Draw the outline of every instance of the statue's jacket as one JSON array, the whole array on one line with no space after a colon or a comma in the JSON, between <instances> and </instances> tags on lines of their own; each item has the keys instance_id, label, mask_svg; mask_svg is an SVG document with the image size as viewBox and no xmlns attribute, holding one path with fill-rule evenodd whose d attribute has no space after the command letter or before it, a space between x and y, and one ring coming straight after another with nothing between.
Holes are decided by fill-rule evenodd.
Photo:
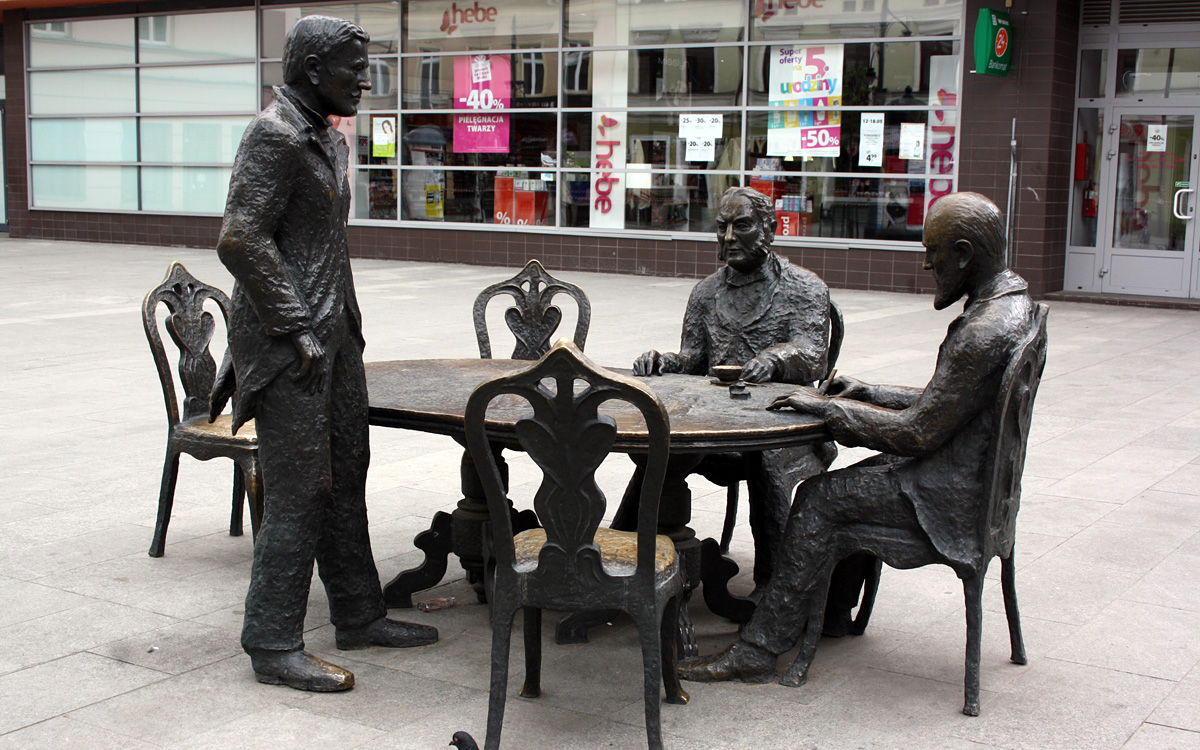
<instances>
[{"instance_id":1,"label":"statue's jacket","mask_svg":"<svg viewBox=\"0 0 1200 750\"><path fill-rule=\"evenodd\" d=\"M253 416L257 395L288 367L298 367L298 356L289 335L310 330L325 345L346 314L351 334L361 343L361 317L353 287L346 232L350 195L347 173L349 153L343 135L289 94L287 87L275 87L274 100L248 125L235 160L218 250L220 258L235 278L227 355L236 374L237 390L234 406L234 430Z\"/></svg>"},{"instance_id":2,"label":"statue's jacket","mask_svg":"<svg viewBox=\"0 0 1200 750\"><path fill-rule=\"evenodd\" d=\"M831 400L826 425L838 443L849 446L864 446L891 455L901 492L912 503L921 527L937 551L961 578L980 573L983 563L978 514L987 500L986 481L983 476L1000 406L998 393L1005 368L1033 326L1035 308L1023 279L1006 269L977 290L950 326L939 351L934 376L909 408L898 411L883 408L844 410L837 399Z\"/></svg>"}]
</instances>

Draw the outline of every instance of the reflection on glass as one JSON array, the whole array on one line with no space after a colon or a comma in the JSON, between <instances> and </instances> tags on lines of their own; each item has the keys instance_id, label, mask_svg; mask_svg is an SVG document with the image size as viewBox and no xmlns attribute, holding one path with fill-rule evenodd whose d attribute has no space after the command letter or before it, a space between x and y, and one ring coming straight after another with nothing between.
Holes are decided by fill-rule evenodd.
<instances>
[{"instance_id":1,"label":"reflection on glass","mask_svg":"<svg viewBox=\"0 0 1200 750\"><path fill-rule=\"evenodd\" d=\"M299 7L268 7L262 9L262 56L266 58L282 58L287 33L300 18L315 15L319 15L345 19L361 26L371 38L368 48L368 54L395 54L397 50L399 3L394 0L390 2L375 2L353 3Z\"/></svg>"},{"instance_id":2,"label":"reflection on glass","mask_svg":"<svg viewBox=\"0 0 1200 750\"><path fill-rule=\"evenodd\" d=\"M460 110L535 109L555 108L558 104L557 53L531 50L510 54L462 55L427 55L403 58L404 90L403 107L413 109L456 109ZM476 73L481 79L478 84L474 83Z\"/></svg>"},{"instance_id":3,"label":"reflection on glass","mask_svg":"<svg viewBox=\"0 0 1200 750\"><path fill-rule=\"evenodd\" d=\"M572 43L587 46L660 45L672 43L742 42L745 8L743 3L726 0L690 0L685 8L673 3L633 3L608 0L567 0L565 37Z\"/></svg>"},{"instance_id":4,"label":"reflection on glass","mask_svg":"<svg viewBox=\"0 0 1200 750\"><path fill-rule=\"evenodd\" d=\"M865 178L771 174L758 174L749 181L748 185L775 199L780 227L776 237L804 236L920 241L928 197L925 179Z\"/></svg>"},{"instance_id":5,"label":"reflection on glass","mask_svg":"<svg viewBox=\"0 0 1200 750\"><path fill-rule=\"evenodd\" d=\"M741 122L739 112L710 112L701 113L629 112L624 123L625 153L624 158L617 152L615 166L642 164L659 169L701 169L740 170L740 144ZM609 117L605 114L571 113L564 117L564 167L590 165L594 140L602 137L597 130L600 124L598 117ZM681 124L681 116L720 120L719 124L708 123L717 130L689 129L689 125Z\"/></svg>"},{"instance_id":6,"label":"reflection on glass","mask_svg":"<svg viewBox=\"0 0 1200 750\"><path fill-rule=\"evenodd\" d=\"M1191 96L1200 95L1200 48L1147 48L1143 49L1121 49L1117 54L1117 97L1138 97Z\"/></svg>"},{"instance_id":7,"label":"reflection on glass","mask_svg":"<svg viewBox=\"0 0 1200 750\"><path fill-rule=\"evenodd\" d=\"M628 171L616 173L626 184L624 206L624 228L658 231L683 232L714 232L716 204L724 191L741 183L735 174L670 174ZM587 172L565 173L562 194L563 227L589 227L594 209L595 194L591 187L592 176Z\"/></svg>"},{"instance_id":8,"label":"reflection on glass","mask_svg":"<svg viewBox=\"0 0 1200 750\"><path fill-rule=\"evenodd\" d=\"M947 0L943 4L924 0L754 0L751 15L751 40L786 41L800 39L851 37L897 37L954 35L958 33L963 7L961 0Z\"/></svg>"},{"instance_id":9,"label":"reflection on glass","mask_svg":"<svg viewBox=\"0 0 1200 750\"><path fill-rule=\"evenodd\" d=\"M255 112L255 68L253 64L211 65L140 69L140 99L142 112Z\"/></svg>"},{"instance_id":10,"label":"reflection on glass","mask_svg":"<svg viewBox=\"0 0 1200 750\"><path fill-rule=\"evenodd\" d=\"M921 42L842 43L843 59L842 78L843 106L888 106L923 105L930 102L931 59L942 56L954 56L959 54L960 42L948 40L930 40ZM749 104L768 105L771 67L782 49L788 49L797 45L770 45L751 48L749 70Z\"/></svg>"},{"instance_id":11,"label":"reflection on glass","mask_svg":"<svg viewBox=\"0 0 1200 750\"><path fill-rule=\"evenodd\" d=\"M107 20L83 20L37 23L29 25L29 67L56 66L90 66L131 64L135 63L134 40L134 23L132 18Z\"/></svg>"},{"instance_id":12,"label":"reflection on glass","mask_svg":"<svg viewBox=\"0 0 1200 750\"><path fill-rule=\"evenodd\" d=\"M132 113L136 112L135 93L135 73L134 69L108 70L97 70L29 73L30 115L53 114L76 115L118 113Z\"/></svg>"},{"instance_id":13,"label":"reflection on glass","mask_svg":"<svg viewBox=\"0 0 1200 750\"><path fill-rule=\"evenodd\" d=\"M232 170L227 167L142 167L142 198L143 210L149 211L175 213L200 213L219 214L223 212Z\"/></svg>"},{"instance_id":14,"label":"reflection on glass","mask_svg":"<svg viewBox=\"0 0 1200 750\"><path fill-rule=\"evenodd\" d=\"M253 59L255 55L255 35L253 10L219 13L206 13L141 17L137 19L138 26L139 60L144 63L183 62L216 60Z\"/></svg>"},{"instance_id":15,"label":"reflection on glass","mask_svg":"<svg viewBox=\"0 0 1200 750\"><path fill-rule=\"evenodd\" d=\"M555 226L555 189L554 174L532 170L467 171L431 169L410 169L402 172L402 218L423 221L440 221L521 226Z\"/></svg>"},{"instance_id":16,"label":"reflection on glass","mask_svg":"<svg viewBox=\"0 0 1200 750\"><path fill-rule=\"evenodd\" d=\"M1079 108L1077 112L1077 143L1073 161L1072 206L1070 233L1071 246L1095 247L1097 239L1098 196L1100 173L1100 160L1096 156L1102 152L1104 132L1104 111L1100 108Z\"/></svg>"},{"instance_id":17,"label":"reflection on glass","mask_svg":"<svg viewBox=\"0 0 1200 750\"><path fill-rule=\"evenodd\" d=\"M354 217L362 219L378 219L393 220L397 218L396 171L391 169L354 170Z\"/></svg>"},{"instance_id":18,"label":"reflection on glass","mask_svg":"<svg viewBox=\"0 0 1200 750\"><path fill-rule=\"evenodd\" d=\"M439 0L404 0L403 9L404 51L409 52L463 52L475 50L558 46L559 10L558 0L510 0L506 2L485 3L466 0L450 3Z\"/></svg>"},{"instance_id":19,"label":"reflection on glass","mask_svg":"<svg viewBox=\"0 0 1200 750\"><path fill-rule=\"evenodd\" d=\"M658 48L625 51L581 50L565 53L563 75L567 107L603 107L622 106L621 101L628 101L628 106L670 108L730 105L740 104L742 73L742 49L738 47Z\"/></svg>"},{"instance_id":20,"label":"reflection on glass","mask_svg":"<svg viewBox=\"0 0 1200 750\"><path fill-rule=\"evenodd\" d=\"M105 118L93 119L72 118L68 119L35 119L30 121L30 142L32 161L111 162L136 162L137 156L136 128L134 119Z\"/></svg>"},{"instance_id":21,"label":"reflection on glass","mask_svg":"<svg viewBox=\"0 0 1200 750\"><path fill-rule=\"evenodd\" d=\"M37 208L86 209L101 210L138 210L137 168L113 166L32 166L31 171L31 185L32 205Z\"/></svg>"},{"instance_id":22,"label":"reflection on glass","mask_svg":"<svg viewBox=\"0 0 1200 750\"><path fill-rule=\"evenodd\" d=\"M1194 119L1191 115L1169 115L1138 114L1120 116L1113 247L1184 252L1187 221L1175 217L1173 209L1178 190L1189 184L1190 158L1193 149Z\"/></svg>"},{"instance_id":23,"label":"reflection on glass","mask_svg":"<svg viewBox=\"0 0 1200 750\"><path fill-rule=\"evenodd\" d=\"M485 115L470 113L446 114L416 114L406 116L403 121L400 149L404 163L419 166L430 164L457 166L516 166L553 168L557 159L557 145L555 141L555 118L553 114L513 113L502 114L493 112Z\"/></svg>"},{"instance_id":24,"label":"reflection on glass","mask_svg":"<svg viewBox=\"0 0 1200 750\"><path fill-rule=\"evenodd\" d=\"M1099 98L1105 95L1107 63L1107 50L1080 50L1079 77L1079 87L1078 96L1082 98Z\"/></svg>"},{"instance_id":25,"label":"reflection on glass","mask_svg":"<svg viewBox=\"0 0 1200 750\"><path fill-rule=\"evenodd\" d=\"M232 164L243 133L250 121L249 117L229 118L143 118L141 122L141 159L146 162L212 163L223 163Z\"/></svg>"},{"instance_id":26,"label":"reflection on glass","mask_svg":"<svg viewBox=\"0 0 1200 750\"><path fill-rule=\"evenodd\" d=\"M930 110L881 110L884 120L881 167L861 166L859 156L862 117L859 112L844 112L840 124L840 154L835 157L778 157L768 152L768 112L751 112L748 116L746 155L746 168L750 170L780 170L784 172L878 172L892 174L924 174L935 150L952 152L955 139L952 126L940 126L948 129L928 130ZM922 148L923 158L904 158L901 149L901 134L906 124L922 126L926 132L927 143ZM935 164L929 171L941 171L941 164Z\"/></svg>"}]
</instances>

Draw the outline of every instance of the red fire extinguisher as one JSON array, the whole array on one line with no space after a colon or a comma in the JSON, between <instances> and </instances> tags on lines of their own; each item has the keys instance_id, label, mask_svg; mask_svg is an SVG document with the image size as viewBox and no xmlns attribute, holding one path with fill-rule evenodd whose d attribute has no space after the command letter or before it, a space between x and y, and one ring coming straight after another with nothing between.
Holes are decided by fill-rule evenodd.
<instances>
[{"instance_id":1,"label":"red fire extinguisher","mask_svg":"<svg viewBox=\"0 0 1200 750\"><path fill-rule=\"evenodd\" d=\"M1094 183L1089 182L1088 186L1083 190L1082 213L1082 217L1094 218L1097 214L1098 199L1097 192Z\"/></svg>"}]
</instances>

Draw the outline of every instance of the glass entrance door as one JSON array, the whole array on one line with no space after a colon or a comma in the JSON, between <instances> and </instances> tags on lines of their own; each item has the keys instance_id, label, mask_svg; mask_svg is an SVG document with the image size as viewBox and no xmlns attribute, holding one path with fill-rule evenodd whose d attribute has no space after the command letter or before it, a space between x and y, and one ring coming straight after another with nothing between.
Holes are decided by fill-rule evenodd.
<instances>
[{"instance_id":1,"label":"glass entrance door","mask_svg":"<svg viewBox=\"0 0 1200 750\"><path fill-rule=\"evenodd\" d=\"M1105 191L1112 201L1101 284L1103 292L1182 297L1195 295L1200 275L1192 268L1197 264L1196 193L1198 158L1195 133L1196 111L1138 111L1117 109L1114 114L1109 153L1109 189Z\"/></svg>"}]
</instances>

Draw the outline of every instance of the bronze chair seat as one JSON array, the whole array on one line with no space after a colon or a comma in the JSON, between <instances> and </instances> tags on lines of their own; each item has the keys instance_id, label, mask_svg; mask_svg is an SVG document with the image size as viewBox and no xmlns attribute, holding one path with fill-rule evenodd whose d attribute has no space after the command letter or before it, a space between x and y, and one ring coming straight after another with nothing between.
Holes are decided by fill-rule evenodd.
<instances>
[{"instance_id":1,"label":"bronze chair seat","mask_svg":"<svg viewBox=\"0 0 1200 750\"><path fill-rule=\"evenodd\" d=\"M600 552L602 568L607 575L615 577L632 576L637 570L637 532L627 532L598 527L593 540ZM537 567L540 553L546 542L546 531L540 527L519 533L514 538L516 556L514 566L518 573L530 573ZM674 576L677 565L674 543L666 535L657 535L655 541L654 571L657 580Z\"/></svg>"}]
</instances>

